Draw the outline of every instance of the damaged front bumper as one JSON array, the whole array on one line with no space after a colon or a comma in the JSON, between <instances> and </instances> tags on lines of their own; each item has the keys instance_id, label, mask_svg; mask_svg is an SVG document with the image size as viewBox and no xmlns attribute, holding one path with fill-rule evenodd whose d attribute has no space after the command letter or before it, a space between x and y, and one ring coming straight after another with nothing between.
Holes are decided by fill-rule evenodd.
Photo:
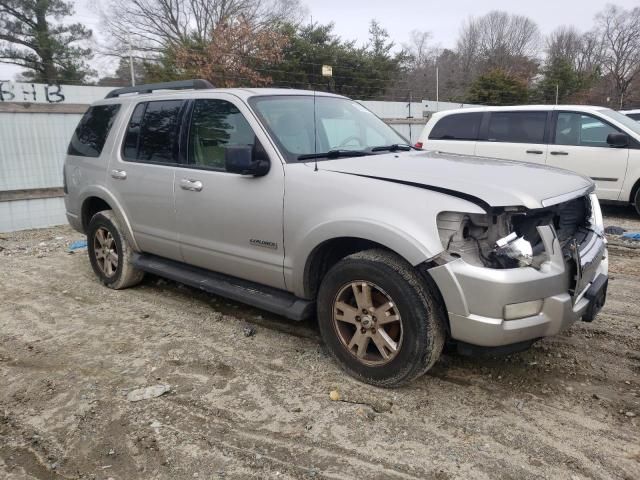
<instances>
[{"instance_id":1,"label":"damaged front bumper","mask_svg":"<svg viewBox=\"0 0 640 480\"><path fill-rule=\"evenodd\" d=\"M429 269L428 272L439 288L448 312L451 336L454 340L484 347L498 347L524 342L559 333L581 318L590 321L604 303L608 276L608 264L606 242L602 236L593 232L580 245L576 244L573 260L567 260L552 227L538 227L548 258L539 268L492 269L469 264L459 258ZM536 313L520 318L507 319L505 313L517 305L536 305Z\"/></svg>"}]
</instances>

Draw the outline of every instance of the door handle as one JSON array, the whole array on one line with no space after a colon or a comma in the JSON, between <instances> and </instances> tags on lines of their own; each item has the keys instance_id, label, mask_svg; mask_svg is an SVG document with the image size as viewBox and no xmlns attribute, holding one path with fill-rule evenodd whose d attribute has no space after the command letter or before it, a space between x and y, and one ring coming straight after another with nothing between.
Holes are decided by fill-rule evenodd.
<instances>
[{"instance_id":1,"label":"door handle","mask_svg":"<svg viewBox=\"0 0 640 480\"><path fill-rule=\"evenodd\" d=\"M545 153L541 150L527 150L526 153L531 154L542 154Z\"/></svg>"},{"instance_id":2,"label":"door handle","mask_svg":"<svg viewBox=\"0 0 640 480\"><path fill-rule=\"evenodd\" d=\"M114 170L111 171L111 177L115 179L121 180L125 180L127 177L127 173L125 172L127 171L114 169Z\"/></svg>"},{"instance_id":3,"label":"door handle","mask_svg":"<svg viewBox=\"0 0 640 480\"><path fill-rule=\"evenodd\" d=\"M199 192L203 189L203 185L201 181L188 179L181 179L180 183L180 187L184 190Z\"/></svg>"},{"instance_id":4,"label":"door handle","mask_svg":"<svg viewBox=\"0 0 640 480\"><path fill-rule=\"evenodd\" d=\"M569 155L568 152L560 151L551 151L550 154L553 155L565 155L563 156Z\"/></svg>"}]
</instances>

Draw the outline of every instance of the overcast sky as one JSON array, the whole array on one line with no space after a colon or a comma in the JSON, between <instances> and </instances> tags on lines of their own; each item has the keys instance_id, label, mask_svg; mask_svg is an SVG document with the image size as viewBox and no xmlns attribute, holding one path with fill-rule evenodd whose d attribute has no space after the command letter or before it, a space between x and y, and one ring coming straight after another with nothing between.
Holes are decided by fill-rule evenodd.
<instances>
[{"instance_id":1,"label":"overcast sky","mask_svg":"<svg viewBox=\"0 0 640 480\"><path fill-rule=\"evenodd\" d=\"M335 33L345 39L354 39L361 43L367 42L369 21L374 18L387 30L395 42L399 45L408 41L410 31L417 30L432 32L432 41L443 47L454 47L461 23L470 16L480 16L491 10L497 9L528 16L536 22L545 35L561 25L572 25L582 31L591 28L595 14L604 8L606 2L593 0L534 0L516 2L512 0L442 0L438 1L426 0L304 0L314 21L322 23L335 22ZM104 4L106 0L77 0L76 4L77 20L100 34L100 23L96 4ZM19 69L5 64L0 64L0 79L12 79ZM112 61L98 57L94 61L94 67L102 73L110 69ZM638 0L617 0L613 3L626 8L638 6Z\"/></svg>"}]
</instances>

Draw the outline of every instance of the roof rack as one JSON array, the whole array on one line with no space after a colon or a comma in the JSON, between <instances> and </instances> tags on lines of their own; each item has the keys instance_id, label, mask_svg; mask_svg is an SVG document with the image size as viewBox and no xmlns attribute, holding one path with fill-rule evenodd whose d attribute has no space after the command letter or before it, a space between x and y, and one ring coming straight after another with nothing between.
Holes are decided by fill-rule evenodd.
<instances>
[{"instance_id":1,"label":"roof rack","mask_svg":"<svg viewBox=\"0 0 640 480\"><path fill-rule=\"evenodd\" d=\"M168 82L145 84L137 86L126 87L113 90L108 93L105 98L113 98L125 94L136 93L140 94L151 93L156 90L173 90L192 89L196 90L205 89L210 89L215 88L209 81L202 79L194 79L192 80L188 80Z\"/></svg>"}]
</instances>

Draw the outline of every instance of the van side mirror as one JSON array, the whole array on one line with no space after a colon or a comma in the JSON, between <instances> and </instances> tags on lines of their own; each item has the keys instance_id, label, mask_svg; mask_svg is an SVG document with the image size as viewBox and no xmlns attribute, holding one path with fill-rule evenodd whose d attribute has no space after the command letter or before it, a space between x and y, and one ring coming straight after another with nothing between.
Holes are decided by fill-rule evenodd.
<instances>
[{"instance_id":1,"label":"van side mirror","mask_svg":"<svg viewBox=\"0 0 640 480\"><path fill-rule=\"evenodd\" d=\"M608 134L607 139L607 144L614 148L624 148L629 146L629 138L627 134L618 132Z\"/></svg>"},{"instance_id":2,"label":"van side mirror","mask_svg":"<svg viewBox=\"0 0 640 480\"><path fill-rule=\"evenodd\" d=\"M270 168L270 161L264 150L257 140L255 145L229 146L224 148L225 167L227 172L244 175L263 176L267 174Z\"/></svg>"}]
</instances>

